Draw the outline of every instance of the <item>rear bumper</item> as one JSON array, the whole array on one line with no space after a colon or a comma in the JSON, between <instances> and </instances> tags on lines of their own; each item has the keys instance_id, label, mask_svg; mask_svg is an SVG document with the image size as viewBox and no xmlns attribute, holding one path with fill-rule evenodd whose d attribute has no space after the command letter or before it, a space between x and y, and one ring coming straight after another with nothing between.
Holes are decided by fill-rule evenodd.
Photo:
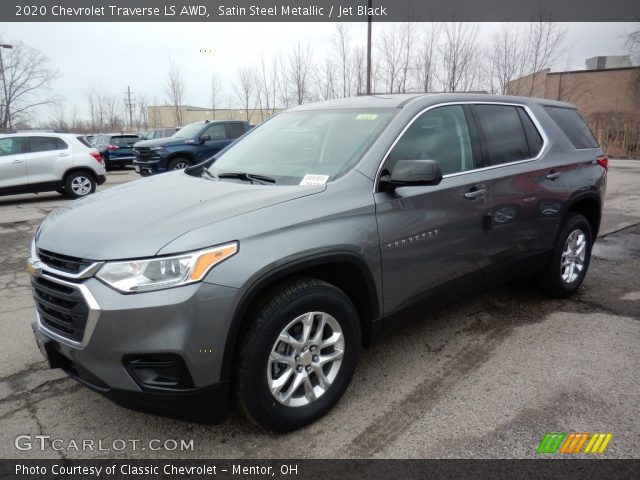
<instances>
[{"instance_id":1,"label":"rear bumper","mask_svg":"<svg viewBox=\"0 0 640 480\"><path fill-rule=\"evenodd\" d=\"M132 165L135 157L131 156L129 157L105 157L104 159L105 165Z\"/></svg>"},{"instance_id":2,"label":"rear bumper","mask_svg":"<svg viewBox=\"0 0 640 480\"><path fill-rule=\"evenodd\" d=\"M105 183L107 179L108 178L104 175L97 175L96 180L98 185L101 185Z\"/></svg>"}]
</instances>

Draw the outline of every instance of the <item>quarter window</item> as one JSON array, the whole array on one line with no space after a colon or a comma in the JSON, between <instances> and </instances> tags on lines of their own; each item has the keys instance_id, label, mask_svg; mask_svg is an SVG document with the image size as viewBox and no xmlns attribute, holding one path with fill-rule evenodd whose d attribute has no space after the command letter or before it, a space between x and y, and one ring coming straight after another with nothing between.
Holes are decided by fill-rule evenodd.
<instances>
[{"instance_id":1,"label":"quarter window","mask_svg":"<svg viewBox=\"0 0 640 480\"><path fill-rule=\"evenodd\" d=\"M597 148L598 144L591 131L576 109L557 107L545 107L546 111L565 134L573 144L576 149Z\"/></svg>"},{"instance_id":2,"label":"quarter window","mask_svg":"<svg viewBox=\"0 0 640 480\"><path fill-rule=\"evenodd\" d=\"M459 105L454 105L435 108L424 113L413 122L394 147L389 156L385 167L389 172L393 172L393 168L399 160L436 160L444 175L470 170L474 168L472 145L463 107Z\"/></svg>"},{"instance_id":3,"label":"quarter window","mask_svg":"<svg viewBox=\"0 0 640 480\"><path fill-rule=\"evenodd\" d=\"M10 155L24 153L23 143L23 139L19 137L0 138L0 156Z\"/></svg>"},{"instance_id":4,"label":"quarter window","mask_svg":"<svg viewBox=\"0 0 640 480\"><path fill-rule=\"evenodd\" d=\"M531 158L527 138L516 107L503 105L474 105L474 113L483 133L486 144L489 165L498 165L527 159Z\"/></svg>"}]
</instances>

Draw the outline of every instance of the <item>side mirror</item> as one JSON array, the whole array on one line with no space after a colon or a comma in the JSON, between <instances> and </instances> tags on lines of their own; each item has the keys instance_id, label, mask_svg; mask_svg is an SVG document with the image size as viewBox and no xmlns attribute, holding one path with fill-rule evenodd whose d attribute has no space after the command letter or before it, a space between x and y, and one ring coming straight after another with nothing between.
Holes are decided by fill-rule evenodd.
<instances>
[{"instance_id":1,"label":"side mirror","mask_svg":"<svg viewBox=\"0 0 640 480\"><path fill-rule=\"evenodd\" d=\"M200 141L203 142L212 140L210 135L201 135L199 138Z\"/></svg>"},{"instance_id":2,"label":"side mirror","mask_svg":"<svg viewBox=\"0 0 640 480\"><path fill-rule=\"evenodd\" d=\"M395 166L391 175L382 176L380 180L382 184L392 188L403 186L419 186L436 185L440 183L442 179L442 173L438 163L433 160L399 160Z\"/></svg>"}]
</instances>

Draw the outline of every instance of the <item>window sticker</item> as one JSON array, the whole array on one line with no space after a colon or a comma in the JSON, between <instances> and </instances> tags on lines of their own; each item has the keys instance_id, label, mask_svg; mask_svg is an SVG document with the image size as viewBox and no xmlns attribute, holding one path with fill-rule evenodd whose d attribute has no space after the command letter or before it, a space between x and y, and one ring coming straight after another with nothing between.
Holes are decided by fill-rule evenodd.
<instances>
[{"instance_id":1,"label":"window sticker","mask_svg":"<svg viewBox=\"0 0 640 480\"><path fill-rule=\"evenodd\" d=\"M356 116L356 120L376 120L378 115L376 114L360 114Z\"/></svg>"},{"instance_id":2,"label":"window sticker","mask_svg":"<svg viewBox=\"0 0 640 480\"><path fill-rule=\"evenodd\" d=\"M320 185L324 185L328 181L329 177L328 175L306 174L301 181L299 185L316 186Z\"/></svg>"}]
</instances>

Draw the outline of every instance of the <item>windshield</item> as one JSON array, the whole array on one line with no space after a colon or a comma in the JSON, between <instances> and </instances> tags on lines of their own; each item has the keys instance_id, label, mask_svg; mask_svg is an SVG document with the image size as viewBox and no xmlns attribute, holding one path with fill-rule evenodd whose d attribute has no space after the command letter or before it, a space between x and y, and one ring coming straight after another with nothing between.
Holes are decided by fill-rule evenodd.
<instances>
[{"instance_id":1,"label":"windshield","mask_svg":"<svg viewBox=\"0 0 640 480\"><path fill-rule=\"evenodd\" d=\"M328 110L289 112L278 115L252 131L220 156L210 168L214 171L230 171L261 175L272 177L280 184L296 184L325 183L338 177L352 168L391 118L396 113L396 109L373 110L350 109L346 110Z\"/></svg>"},{"instance_id":2,"label":"windshield","mask_svg":"<svg viewBox=\"0 0 640 480\"><path fill-rule=\"evenodd\" d=\"M199 132L203 128L203 123L199 122L197 123L193 123L188 125L177 132L170 137L172 138L194 138Z\"/></svg>"}]
</instances>

